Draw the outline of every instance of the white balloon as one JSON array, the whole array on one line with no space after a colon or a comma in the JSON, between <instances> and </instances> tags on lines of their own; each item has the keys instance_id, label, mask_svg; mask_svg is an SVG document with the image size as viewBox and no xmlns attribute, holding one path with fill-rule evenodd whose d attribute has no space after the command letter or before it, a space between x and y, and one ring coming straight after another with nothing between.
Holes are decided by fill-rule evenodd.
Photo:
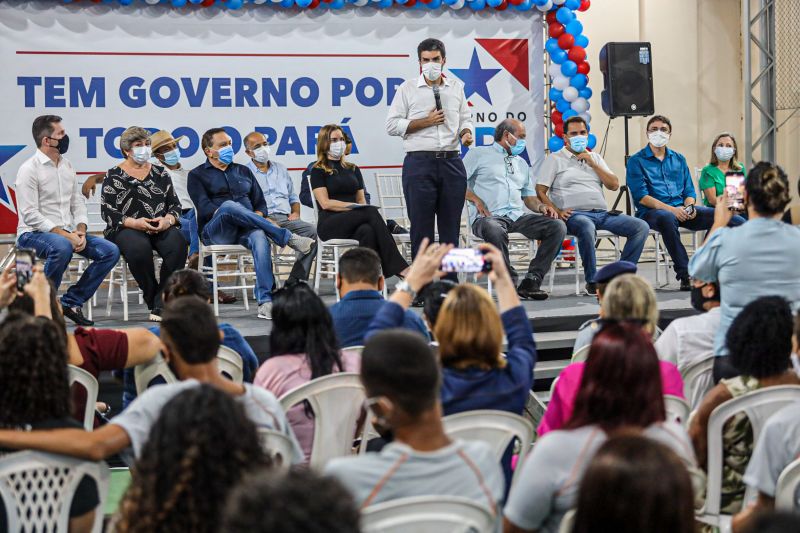
<instances>
[{"instance_id":1,"label":"white balloon","mask_svg":"<svg viewBox=\"0 0 800 533\"><path fill-rule=\"evenodd\" d=\"M552 0L555 5L563 5L566 1L567 0Z\"/></svg>"},{"instance_id":2,"label":"white balloon","mask_svg":"<svg viewBox=\"0 0 800 533\"><path fill-rule=\"evenodd\" d=\"M551 77L556 77L560 75L561 75L561 65L556 63L551 63L551 64L548 68L548 73L549 73Z\"/></svg>"},{"instance_id":3,"label":"white balloon","mask_svg":"<svg viewBox=\"0 0 800 533\"><path fill-rule=\"evenodd\" d=\"M466 2L466 0L458 0L454 3L449 5L450 8L456 10L463 8Z\"/></svg>"},{"instance_id":4,"label":"white balloon","mask_svg":"<svg viewBox=\"0 0 800 533\"><path fill-rule=\"evenodd\" d=\"M537 9L542 12L546 12L553 8L553 0L548 0L546 4L539 6L537 6Z\"/></svg>"},{"instance_id":5,"label":"white balloon","mask_svg":"<svg viewBox=\"0 0 800 533\"><path fill-rule=\"evenodd\" d=\"M579 114L587 123L591 123L591 114L587 111L586 111Z\"/></svg>"},{"instance_id":6,"label":"white balloon","mask_svg":"<svg viewBox=\"0 0 800 533\"><path fill-rule=\"evenodd\" d=\"M557 89L563 91L570 87L570 79L565 76L561 75L553 78L552 86Z\"/></svg>"},{"instance_id":7,"label":"white balloon","mask_svg":"<svg viewBox=\"0 0 800 533\"><path fill-rule=\"evenodd\" d=\"M579 94L577 88L570 86L563 90L563 98L569 102L573 102L579 98Z\"/></svg>"},{"instance_id":8,"label":"white balloon","mask_svg":"<svg viewBox=\"0 0 800 533\"><path fill-rule=\"evenodd\" d=\"M253 3L257 5L260 5L265 3L267 1L265 0L252 0Z\"/></svg>"},{"instance_id":9,"label":"white balloon","mask_svg":"<svg viewBox=\"0 0 800 533\"><path fill-rule=\"evenodd\" d=\"M588 102L584 97L580 97L572 101L571 108L579 114L588 111Z\"/></svg>"},{"instance_id":10,"label":"white balloon","mask_svg":"<svg viewBox=\"0 0 800 533\"><path fill-rule=\"evenodd\" d=\"M146 3L151 5L155 5L155 4L159 3L160 0L146 0Z\"/></svg>"},{"instance_id":11,"label":"white balloon","mask_svg":"<svg viewBox=\"0 0 800 533\"><path fill-rule=\"evenodd\" d=\"M367 5L369 2L369 0L356 0L352 3L354 3L354 5L359 6L359 7Z\"/></svg>"}]
</instances>

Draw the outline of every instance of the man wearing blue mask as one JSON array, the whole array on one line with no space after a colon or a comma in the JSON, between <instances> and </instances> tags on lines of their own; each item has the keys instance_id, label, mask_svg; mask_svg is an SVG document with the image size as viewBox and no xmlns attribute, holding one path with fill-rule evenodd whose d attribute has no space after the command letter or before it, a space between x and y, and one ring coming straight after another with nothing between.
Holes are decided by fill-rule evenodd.
<instances>
[{"instance_id":1,"label":"man wearing blue mask","mask_svg":"<svg viewBox=\"0 0 800 533\"><path fill-rule=\"evenodd\" d=\"M199 236L205 244L240 244L252 251L256 276L255 296L258 303L258 318L271 319L272 299L271 293L274 285L270 241L281 247L288 246L303 255L309 254L315 240L294 234L287 229L281 228L267 219L267 206L262 189L250 170L245 166L233 162L234 152L231 138L223 128L212 128L202 135L201 146L208 160L188 173L188 192L196 210Z\"/></svg>"},{"instance_id":2,"label":"man wearing blue mask","mask_svg":"<svg viewBox=\"0 0 800 533\"><path fill-rule=\"evenodd\" d=\"M530 262L527 273L516 289L522 299L544 300L549 295L539 287L560 249L566 232L564 221L559 220L555 210L541 203L534 192L529 165L520 155L526 148L526 130L521 121L514 119L506 119L496 126L493 145L472 148L463 159L466 170L468 187L466 195L469 211L469 220L474 234L502 251L508 270L516 286L519 277L509 260L508 233L520 233L529 239L541 241L535 257Z\"/></svg>"},{"instance_id":3,"label":"man wearing blue mask","mask_svg":"<svg viewBox=\"0 0 800 533\"><path fill-rule=\"evenodd\" d=\"M566 222L568 233L576 237L579 252L583 266L586 284L586 293L593 296L597 294L596 267L596 232L601 229L627 238L619 260L637 264L649 232L649 225L642 220L616 212L609 213L603 187L615 192L619 187L619 180L598 153L587 151L588 129L586 122L582 117L574 116L564 122L564 148L547 156L540 169L536 187L538 197L544 203L557 211L559 217Z\"/></svg>"}]
</instances>

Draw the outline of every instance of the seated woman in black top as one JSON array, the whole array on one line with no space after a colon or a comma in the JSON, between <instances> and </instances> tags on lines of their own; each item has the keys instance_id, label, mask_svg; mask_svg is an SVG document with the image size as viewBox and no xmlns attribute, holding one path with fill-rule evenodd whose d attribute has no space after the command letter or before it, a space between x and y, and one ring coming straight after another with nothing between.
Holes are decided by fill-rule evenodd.
<instances>
[{"instance_id":1,"label":"seated woman in black top","mask_svg":"<svg viewBox=\"0 0 800 533\"><path fill-rule=\"evenodd\" d=\"M149 309L151 321L160 321L162 304L161 297L163 286L173 272L184 267L189 246L178 227L182 208L166 168L148 163L151 156L149 132L141 127L130 127L123 132L120 138L120 148L126 159L119 165L109 169L103 183L101 202L101 216L106 222L105 236L118 246L143 294L143 298ZM162 259L160 274L160 283L156 280L153 256L155 250Z\"/></svg>"},{"instance_id":2,"label":"seated woman in black top","mask_svg":"<svg viewBox=\"0 0 800 533\"><path fill-rule=\"evenodd\" d=\"M317 234L321 240L340 239L357 239L360 246L370 248L376 251L380 257L383 273L386 278L397 275L404 276L408 269L408 264L402 257L390 232L376 207L368 205L365 198L363 180L359 167L344 160L345 136L343 130L337 125L326 125L319 132L317 142L317 161L313 166L310 177L311 187L318 206L318 219Z\"/></svg>"}]
</instances>

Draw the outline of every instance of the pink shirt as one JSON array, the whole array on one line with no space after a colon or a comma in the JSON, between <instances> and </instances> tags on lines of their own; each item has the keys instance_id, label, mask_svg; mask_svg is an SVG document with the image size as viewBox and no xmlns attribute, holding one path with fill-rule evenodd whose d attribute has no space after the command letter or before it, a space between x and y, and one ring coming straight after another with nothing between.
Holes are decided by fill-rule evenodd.
<instances>
[{"instance_id":1,"label":"pink shirt","mask_svg":"<svg viewBox=\"0 0 800 533\"><path fill-rule=\"evenodd\" d=\"M267 389L279 398L288 392L310 381L311 371L305 354L288 354L269 358L261 365L256 374L254 381L255 385ZM306 461L309 460L314 438L314 419L307 417L302 403L291 408L287 413L287 418L304 453ZM341 356L345 372L360 372L360 353L344 351ZM338 372L334 367L334 373Z\"/></svg>"},{"instance_id":2,"label":"pink shirt","mask_svg":"<svg viewBox=\"0 0 800 533\"><path fill-rule=\"evenodd\" d=\"M573 412L574 404L582 378L585 362L579 362L568 365L560 374L544 416L537 430L539 437L549 432L562 428L570 418ZM684 398L684 388L681 375L676 366L670 362L660 361L660 368L663 394Z\"/></svg>"}]
</instances>

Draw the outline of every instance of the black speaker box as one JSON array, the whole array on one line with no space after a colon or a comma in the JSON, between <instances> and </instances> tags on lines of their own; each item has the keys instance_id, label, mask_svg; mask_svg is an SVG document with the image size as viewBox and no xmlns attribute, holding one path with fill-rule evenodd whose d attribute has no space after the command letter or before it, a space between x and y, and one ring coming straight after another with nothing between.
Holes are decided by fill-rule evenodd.
<instances>
[{"instance_id":1,"label":"black speaker box","mask_svg":"<svg viewBox=\"0 0 800 533\"><path fill-rule=\"evenodd\" d=\"M603 74L604 82L604 89L601 94L601 103L603 111L611 117L624 116L647 116L655 113L654 105L651 46L649 42L609 42L600 50L600 69Z\"/></svg>"}]
</instances>

